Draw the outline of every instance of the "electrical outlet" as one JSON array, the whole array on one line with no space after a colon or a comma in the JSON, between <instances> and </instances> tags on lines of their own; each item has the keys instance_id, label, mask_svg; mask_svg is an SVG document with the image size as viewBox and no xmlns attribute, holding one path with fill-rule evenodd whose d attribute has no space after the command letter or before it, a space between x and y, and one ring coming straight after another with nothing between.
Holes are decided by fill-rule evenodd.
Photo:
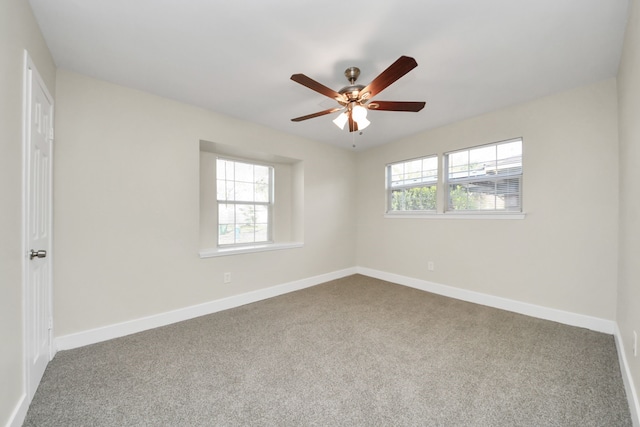
<instances>
[{"instance_id":1,"label":"electrical outlet","mask_svg":"<svg viewBox=\"0 0 640 427\"><path fill-rule=\"evenodd\" d=\"M434 263L433 261L429 261L427 265L428 272L429 271L434 271L435 267L434 268Z\"/></svg>"},{"instance_id":2,"label":"electrical outlet","mask_svg":"<svg viewBox=\"0 0 640 427\"><path fill-rule=\"evenodd\" d=\"M231 274L230 272L226 272L225 274L224 272L223 280L225 284L230 283L231 283Z\"/></svg>"},{"instance_id":3,"label":"electrical outlet","mask_svg":"<svg viewBox=\"0 0 640 427\"><path fill-rule=\"evenodd\" d=\"M633 331L633 353L634 357L637 357L638 353L638 339L637 332L635 331Z\"/></svg>"}]
</instances>

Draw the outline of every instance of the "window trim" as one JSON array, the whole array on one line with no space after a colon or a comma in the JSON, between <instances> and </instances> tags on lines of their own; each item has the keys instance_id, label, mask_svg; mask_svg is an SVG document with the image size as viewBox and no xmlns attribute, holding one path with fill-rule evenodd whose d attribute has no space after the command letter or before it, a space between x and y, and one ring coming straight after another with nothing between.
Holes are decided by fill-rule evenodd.
<instances>
[{"instance_id":1,"label":"window trim","mask_svg":"<svg viewBox=\"0 0 640 427\"><path fill-rule=\"evenodd\" d=\"M403 213L384 214L384 218L401 219L413 219L460 220L473 220L477 219L484 220L524 220L527 214L524 212L517 213L511 212L490 212L486 213L482 211L466 211L456 213L452 212L438 213L413 213L401 214Z\"/></svg>"},{"instance_id":2,"label":"window trim","mask_svg":"<svg viewBox=\"0 0 640 427\"><path fill-rule=\"evenodd\" d=\"M237 246L229 246L199 250L199 255L200 259L234 255L252 253L271 251L298 248L302 248L305 244L302 242L285 242L281 243L264 243L251 245Z\"/></svg>"}]
</instances>

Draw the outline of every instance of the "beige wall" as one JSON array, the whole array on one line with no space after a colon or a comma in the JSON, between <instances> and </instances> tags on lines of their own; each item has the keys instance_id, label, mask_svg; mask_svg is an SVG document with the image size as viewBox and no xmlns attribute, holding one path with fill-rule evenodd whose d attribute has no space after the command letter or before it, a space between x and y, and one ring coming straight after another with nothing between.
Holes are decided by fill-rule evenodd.
<instances>
[{"instance_id":1,"label":"beige wall","mask_svg":"<svg viewBox=\"0 0 640 427\"><path fill-rule=\"evenodd\" d=\"M24 49L28 50L32 59L50 91L54 96L55 66L26 0L3 0L0 4L0 272L0 382L0 425L5 425L24 392L23 378L22 303L22 247L21 220L22 198L21 188L22 176L22 115L23 61Z\"/></svg>"},{"instance_id":2,"label":"beige wall","mask_svg":"<svg viewBox=\"0 0 640 427\"><path fill-rule=\"evenodd\" d=\"M55 216L55 334L59 336L138 318L355 266L355 156L353 152L283 134L266 128L172 101L68 72L58 70L54 210ZM292 249L205 259L199 259L199 164L201 140L233 145L248 150L301 160L304 166L304 247ZM223 272L232 272L232 284L223 284Z\"/></svg>"},{"instance_id":3,"label":"beige wall","mask_svg":"<svg viewBox=\"0 0 640 427\"><path fill-rule=\"evenodd\" d=\"M618 83L619 128L620 142L620 205L619 228L618 303L617 321L624 344L626 356L636 389L636 395L640 397L640 355L634 357L632 351L634 330L640 336L640 200L637 196L638 191L635 187L640 180L640 11L639 0L632 0L624 46L623 55L619 70Z\"/></svg>"},{"instance_id":4,"label":"beige wall","mask_svg":"<svg viewBox=\"0 0 640 427\"><path fill-rule=\"evenodd\" d=\"M616 80L609 80L429 131L413 137L361 153L358 158L358 227L357 262L361 266L542 306L613 320L616 311L617 243L617 167L618 163L617 142ZM523 136L523 202L526 220L399 219L384 218L385 200L385 164L396 161L509 139ZM434 261L435 271L427 271L427 261Z\"/></svg>"}]
</instances>

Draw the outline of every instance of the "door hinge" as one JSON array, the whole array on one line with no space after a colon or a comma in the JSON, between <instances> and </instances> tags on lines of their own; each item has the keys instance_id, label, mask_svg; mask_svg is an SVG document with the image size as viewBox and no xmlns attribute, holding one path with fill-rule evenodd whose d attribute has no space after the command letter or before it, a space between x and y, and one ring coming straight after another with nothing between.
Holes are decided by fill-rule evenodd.
<instances>
[{"instance_id":1,"label":"door hinge","mask_svg":"<svg viewBox=\"0 0 640 427\"><path fill-rule=\"evenodd\" d=\"M49 130L49 137L52 142L54 139L54 130L55 129L51 128Z\"/></svg>"},{"instance_id":2,"label":"door hinge","mask_svg":"<svg viewBox=\"0 0 640 427\"><path fill-rule=\"evenodd\" d=\"M51 330L53 329L53 322L52 318L49 318L48 325L48 329Z\"/></svg>"}]
</instances>

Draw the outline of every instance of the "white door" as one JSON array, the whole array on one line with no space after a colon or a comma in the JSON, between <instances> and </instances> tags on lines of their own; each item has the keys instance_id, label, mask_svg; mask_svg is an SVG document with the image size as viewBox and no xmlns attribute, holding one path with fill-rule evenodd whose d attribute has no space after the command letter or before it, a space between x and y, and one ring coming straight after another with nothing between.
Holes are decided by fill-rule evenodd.
<instances>
[{"instance_id":1,"label":"white door","mask_svg":"<svg viewBox=\"0 0 640 427\"><path fill-rule=\"evenodd\" d=\"M25 204L24 220L25 240L25 319L26 385L29 401L34 395L46 367L52 356L51 345L52 269L51 265L52 189L53 100L28 55L25 53L25 174L24 196Z\"/></svg>"}]
</instances>

